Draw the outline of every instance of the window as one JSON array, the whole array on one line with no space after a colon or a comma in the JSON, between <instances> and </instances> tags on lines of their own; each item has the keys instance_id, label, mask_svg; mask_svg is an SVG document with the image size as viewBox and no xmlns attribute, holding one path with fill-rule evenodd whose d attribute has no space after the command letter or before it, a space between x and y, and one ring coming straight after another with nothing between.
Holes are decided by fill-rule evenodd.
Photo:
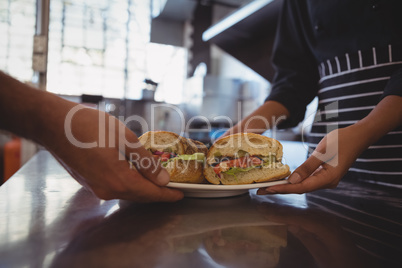
<instances>
[{"instance_id":1,"label":"window","mask_svg":"<svg viewBox=\"0 0 402 268\"><path fill-rule=\"evenodd\" d=\"M52 0L50 10L49 47L47 89L55 93L70 95L94 94L112 98L123 98L138 99L142 97L143 82L146 77L160 84L156 95L157 100L175 103L180 103L186 74L186 49L150 43L150 0L69 0Z\"/></svg>"},{"instance_id":2,"label":"window","mask_svg":"<svg viewBox=\"0 0 402 268\"><path fill-rule=\"evenodd\" d=\"M31 81L33 73L32 68L33 37L35 32L36 0L1 0L0 5L0 70L4 71L22 81Z\"/></svg>"}]
</instances>

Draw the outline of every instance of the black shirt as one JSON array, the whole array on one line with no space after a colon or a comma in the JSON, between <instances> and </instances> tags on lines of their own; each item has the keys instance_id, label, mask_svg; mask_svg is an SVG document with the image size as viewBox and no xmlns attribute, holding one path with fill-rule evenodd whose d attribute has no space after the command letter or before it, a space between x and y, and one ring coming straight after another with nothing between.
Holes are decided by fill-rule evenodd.
<instances>
[{"instance_id":1,"label":"black shirt","mask_svg":"<svg viewBox=\"0 0 402 268\"><path fill-rule=\"evenodd\" d=\"M319 67L321 63L340 55L347 53L355 53L359 51L371 51L372 47L379 48L377 54L387 53L386 47L391 44L395 47L392 52L394 60L402 58L402 49L395 49L396 47L402 48L402 0L379 0L375 1L363 0L284 0L278 26L272 61L276 71L272 86L272 90L267 100L274 100L283 104L290 111L290 118L279 127L283 128L295 126L304 119L305 107L318 95L320 75ZM383 97L387 95L402 95L402 69L392 74L392 78L384 89Z\"/></svg>"}]
</instances>

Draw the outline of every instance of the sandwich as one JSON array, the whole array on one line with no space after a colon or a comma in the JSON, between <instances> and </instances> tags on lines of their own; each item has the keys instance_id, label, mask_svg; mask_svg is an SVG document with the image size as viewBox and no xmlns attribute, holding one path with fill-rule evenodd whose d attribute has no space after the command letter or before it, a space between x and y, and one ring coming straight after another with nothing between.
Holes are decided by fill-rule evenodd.
<instances>
[{"instance_id":1,"label":"sandwich","mask_svg":"<svg viewBox=\"0 0 402 268\"><path fill-rule=\"evenodd\" d=\"M227 185L248 184L256 182L263 182L279 180L284 178L290 175L290 171L289 166L281 163L283 152L283 148L279 141L268 137L252 133L237 133L239 134L230 135L216 141L209 150L206 159L206 165L204 169L205 178L212 184L223 184Z\"/></svg>"},{"instance_id":2,"label":"sandwich","mask_svg":"<svg viewBox=\"0 0 402 268\"><path fill-rule=\"evenodd\" d=\"M185 138L175 133L166 131L149 131L140 136L139 140L147 150L149 150L158 161L161 161L162 166L167 170L170 176L170 182L191 183L201 183L205 181L203 174L204 159L207 152L207 147L201 142Z\"/></svg>"}]
</instances>

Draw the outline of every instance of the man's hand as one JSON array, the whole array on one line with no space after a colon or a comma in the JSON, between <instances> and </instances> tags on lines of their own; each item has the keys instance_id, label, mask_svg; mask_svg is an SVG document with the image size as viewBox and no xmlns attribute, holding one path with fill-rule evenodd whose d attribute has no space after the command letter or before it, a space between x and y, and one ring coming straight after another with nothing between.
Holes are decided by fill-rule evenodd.
<instances>
[{"instance_id":1,"label":"man's hand","mask_svg":"<svg viewBox=\"0 0 402 268\"><path fill-rule=\"evenodd\" d=\"M101 111L87 108L65 100L50 93L34 89L0 72L0 128L14 133L20 136L34 141L46 147L77 181L103 199L123 199L141 202L153 202L157 201L170 202L180 200L183 196L182 192L164 187L169 181L169 175L143 146L139 142L135 134L131 131L119 120ZM134 158L134 169L127 161Z\"/></svg>"},{"instance_id":2,"label":"man's hand","mask_svg":"<svg viewBox=\"0 0 402 268\"><path fill-rule=\"evenodd\" d=\"M169 175L165 169L161 167L160 161L156 160L141 144L134 133L129 130L122 122L104 112L87 108L80 108L71 118L71 122L66 122L68 118L64 117L64 128L58 120L46 127L50 135L45 134L46 140L42 138L42 142L56 158L77 181L103 199L122 199L140 202L154 202L159 201L168 202L177 201L183 197L182 192L164 187L169 181ZM133 166L129 164L128 160L132 160Z\"/></svg>"}]
</instances>

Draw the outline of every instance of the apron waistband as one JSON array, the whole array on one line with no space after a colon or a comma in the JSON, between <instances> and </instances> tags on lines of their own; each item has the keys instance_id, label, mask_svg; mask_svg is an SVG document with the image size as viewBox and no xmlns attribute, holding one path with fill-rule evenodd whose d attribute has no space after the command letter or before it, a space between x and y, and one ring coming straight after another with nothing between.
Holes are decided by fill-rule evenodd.
<instances>
[{"instance_id":1,"label":"apron waistband","mask_svg":"<svg viewBox=\"0 0 402 268\"><path fill-rule=\"evenodd\" d=\"M361 50L354 53L347 53L343 55L328 60L320 63L318 66L320 77L320 83L326 80L349 73L367 69L390 65L398 64L402 64L402 44L392 45L391 44L386 47L374 47L370 50L361 51Z\"/></svg>"}]
</instances>

